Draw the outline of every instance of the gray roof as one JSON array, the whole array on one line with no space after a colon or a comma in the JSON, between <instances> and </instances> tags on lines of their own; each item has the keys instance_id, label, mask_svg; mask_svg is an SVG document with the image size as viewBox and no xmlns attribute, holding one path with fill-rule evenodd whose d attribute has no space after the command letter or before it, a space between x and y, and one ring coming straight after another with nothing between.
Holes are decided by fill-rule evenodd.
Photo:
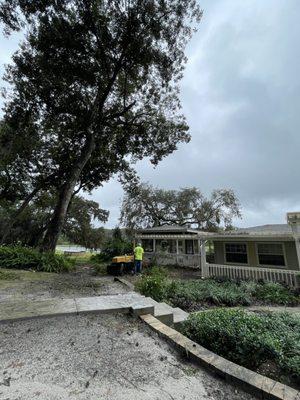
<instances>
[{"instance_id":1,"label":"gray roof","mask_svg":"<svg viewBox=\"0 0 300 400\"><path fill-rule=\"evenodd\" d=\"M292 234L292 227L287 224L269 224L265 225L257 226L245 228L240 228L233 232L243 234L241 233L254 234Z\"/></svg>"},{"instance_id":2,"label":"gray roof","mask_svg":"<svg viewBox=\"0 0 300 400\"><path fill-rule=\"evenodd\" d=\"M283 240L289 240L293 239L293 234L292 230L290 226L286 224L267 224L269 225L264 225L245 228L240 228L230 231L223 231L225 232L215 234L213 239L217 240L221 240L231 238L237 238L253 240L257 240L261 239L262 240L267 238L275 240L279 238Z\"/></svg>"},{"instance_id":3,"label":"gray roof","mask_svg":"<svg viewBox=\"0 0 300 400\"><path fill-rule=\"evenodd\" d=\"M203 240L214 235L213 233L198 230L184 226L164 225L166 226L153 227L139 230L137 233L137 237L141 237L140 238L149 236L154 237L162 237L166 235L170 238L179 238L179 236L185 238L190 238L195 237L195 239L199 239Z\"/></svg>"},{"instance_id":4,"label":"gray roof","mask_svg":"<svg viewBox=\"0 0 300 400\"><path fill-rule=\"evenodd\" d=\"M238 238L249 238L249 240L256 238L258 239L260 238L262 239L267 237L276 239L281 237L285 240L288 240L293 237L292 228L287 224L267 224L269 225L264 225L245 228L240 228L233 230L229 231L225 231L217 233L206 232L190 228L186 226L167 226L169 225L162 226L143 229L138 232L139 234L144 235L162 235L166 234L189 235L197 235L203 237L211 237L211 239L222 240L222 239L231 237Z\"/></svg>"},{"instance_id":5,"label":"gray roof","mask_svg":"<svg viewBox=\"0 0 300 400\"><path fill-rule=\"evenodd\" d=\"M200 231L190 228L186 226L166 225L163 225L165 226L162 226L147 228L139 230L140 233L156 233L154 232L161 233L194 233L196 234L200 232Z\"/></svg>"}]
</instances>

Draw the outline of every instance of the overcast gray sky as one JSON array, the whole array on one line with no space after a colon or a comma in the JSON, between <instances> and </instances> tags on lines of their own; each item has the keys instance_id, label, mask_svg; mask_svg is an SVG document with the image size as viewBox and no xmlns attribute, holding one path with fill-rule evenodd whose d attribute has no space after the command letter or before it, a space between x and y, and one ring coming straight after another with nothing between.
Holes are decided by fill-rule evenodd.
<instances>
[{"instance_id":1,"label":"overcast gray sky","mask_svg":"<svg viewBox=\"0 0 300 400\"><path fill-rule=\"evenodd\" d=\"M198 31L187 48L188 62L182 84L182 105L190 127L192 138L190 144L180 146L179 150L160 163L155 170L147 160L138 164L137 169L142 180L163 188L174 189L182 187L197 186L207 195L215 188L233 188L242 203L243 220L235 221L236 226L249 226L270 223L284 223L286 211L300 210L300 184L299 180L300 154L300 137L299 133L300 113L300 23L300 0L203 0L199 2L205 13ZM102 187L94 192L92 197L100 203L101 207L110 210L110 218L107 227L117 225L122 197L122 189L115 179ZM1 38L0 51L1 73L4 62L8 62L12 51L17 47L18 37L14 36L7 40Z\"/></svg>"}]
</instances>

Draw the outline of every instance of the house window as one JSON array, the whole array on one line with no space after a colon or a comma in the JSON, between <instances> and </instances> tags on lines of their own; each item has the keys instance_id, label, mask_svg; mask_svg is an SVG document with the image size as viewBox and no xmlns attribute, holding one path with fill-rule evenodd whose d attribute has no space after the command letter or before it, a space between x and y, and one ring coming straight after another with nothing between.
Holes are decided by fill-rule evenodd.
<instances>
[{"instance_id":1,"label":"house window","mask_svg":"<svg viewBox=\"0 0 300 400\"><path fill-rule=\"evenodd\" d=\"M142 239L142 246L145 252L153 252L153 239Z\"/></svg>"},{"instance_id":2,"label":"house window","mask_svg":"<svg viewBox=\"0 0 300 400\"><path fill-rule=\"evenodd\" d=\"M158 251L159 250L166 253L176 253L176 241L174 240L160 240L160 239L156 241L156 246Z\"/></svg>"},{"instance_id":3,"label":"house window","mask_svg":"<svg viewBox=\"0 0 300 400\"><path fill-rule=\"evenodd\" d=\"M258 258L260 266L261 265L285 266L285 260L284 256L283 245L280 243L258 243L257 246Z\"/></svg>"},{"instance_id":4,"label":"house window","mask_svg":"<svg viewBox=\"0 0 300 400\"><path fill-rule=\"evenodd\" d=\"M169 253L173 253L171 254L177 253L176 241L174 240L168 240L168 243Z\"/></svg>"},{"instance_id":5,"label":"house window","mask_svg":"<svg viewBox=\"0 0 300 400\"><path fill-rule=\"evenodd\" d=\"M194 244L193 240L187 240L185 241L186 247L186 254L194 254Z\"/></svg>"},{"instance_id":6,"label":"house window","mask_svg":"<svg viewBox=\"0 0 300 400\"><path fill-rule=\"evenodd\" d=\"M183 254L184 252L184 244L183 240L178 240L178 252L179 254Z\"/></svg>"},{"instance_id":7,"label":"house window","mask_svg":"<svg viewBox=\"0 0 300 400\"><path fill-rule=\"evenodd\" d=\"M225 258L227 263L239 263L246 264L248 263L247 248L246 244L242 243L226 243L225 246Z\"/></svg>"}]
</instances>

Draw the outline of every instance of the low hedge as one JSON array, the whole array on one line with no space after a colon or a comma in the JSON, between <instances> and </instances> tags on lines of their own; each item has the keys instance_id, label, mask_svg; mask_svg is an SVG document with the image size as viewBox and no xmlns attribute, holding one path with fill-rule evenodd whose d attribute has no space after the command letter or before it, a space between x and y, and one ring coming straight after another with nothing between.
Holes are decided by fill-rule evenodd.
<instances>
[{"instance_id":1,"label":"low hedge","mask_svg":"<svg viewBox=\"0 0 300 400\"><path fill-rule=\"evenodd\" d=\"M145 275L136 283L136 289L146 296L150 296L158 301L166 301L176 307L180 307L188 311L198 311L200 307L209 305L226 306L237 306L241 305L246 306L256 303L263 304L294 305L300 304L300 298L298 294L291 289L284 286L278 283L262 282L259 283L251 281L247 282L232 282L228 280L221 282L213 279L180 281L173 281L167 278L167 274L162 268L153 268L149 274Z\"/></svg>"},{"instance_id":2,"label":"low hedge","mask_svg":"<svg viewBox=\"0 0 300 400\"><path fill-rule=\"evenodd\" d=\"M256 314L237 309L224 309L220 308L191 314L181 329L183 334L212 351L236 363L260 372L274 379L279 380L297 387L300 387L300 316L283 313L266 313Z\"/></svg>"},{"instance_id":3,"label":"low hedge","mask_svg":"<svg viewBox=\"0 0 300 400\"><path fill-rule=\"evenodd\" d=\"M15 269L21 269L26 270L30 269L38 271L49 272L61 272L68 271L73 268L74 262L62 255L58 255L53 253L41 253L35 249L27 247L19 246L0 246L0 268Z\"/></svg>"}]
</instances>

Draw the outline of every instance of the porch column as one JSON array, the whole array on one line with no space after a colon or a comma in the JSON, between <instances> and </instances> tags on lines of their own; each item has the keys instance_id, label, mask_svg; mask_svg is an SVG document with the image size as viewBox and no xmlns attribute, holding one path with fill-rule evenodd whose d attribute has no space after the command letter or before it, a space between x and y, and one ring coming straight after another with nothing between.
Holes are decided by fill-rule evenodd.
<instances>
[{"instance_id":1,"label":"porch column","mask_svg":"<svg viewBox=\"0 0 300 400\"><path fill-rule=\"evenodd\" d=\"M176 262L178 265L178 260L179 250L178 239L176 239Z\"/></svg>"},{"instance_id":2,"label":"porch column","mask_svg":"<svg viewBox=\"0 0 300 400\"><path fill-rule=\"evenodd\" d=\"M300 270L300 212L291 212L287 213L287 221L290 226L291 226L295 243L298 261L298 267Z\"/></svg>"},{"instance_id":3,"label":"porch column","mask_svg":"<svg viewBox=\"0 0 300 400\"><path fill-rule=\"evenodd\" d=\"M209 276L209 272L208 265L206 261L206 254L205 245L206 241L203 240L201 243L201 276L205 278Z\"/></svg>"},{"instance_id":4,"label":"porch column","mask_svg":"<svg viewBox=\"0 0 300 400\"><path fill-rule=\"evenodd\" d=\"M151 239L153 240L153 251L151 256L151 260L153 263L153 259L156 260L157 260L156 249L156 240L155 238Z\"/></svg>"},{"instance_id":5,"label":"porch column","mask_svg":"<svg viewBox=\"0 0 300 400\"><path fill-rule=\"evenodd\" d=\"M300 271L300 238L297 234L297 236L296 235L294 236L295 244L297 253L298 263L298 267Z\"/></svg>"}]
</instances>

